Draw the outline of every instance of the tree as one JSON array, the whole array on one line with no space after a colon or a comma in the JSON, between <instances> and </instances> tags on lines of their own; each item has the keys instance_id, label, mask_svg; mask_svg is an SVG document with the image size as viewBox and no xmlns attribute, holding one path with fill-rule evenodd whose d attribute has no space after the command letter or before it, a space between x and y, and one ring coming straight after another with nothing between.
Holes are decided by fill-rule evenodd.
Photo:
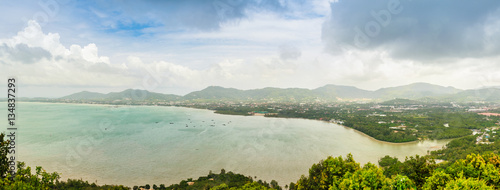
<instances>
[{"instance_id":1,"label":"tree","mask_svg":"<svg viewBox=\"0 0 500 190\"><path fill-rule=\"evenodd\" d=\"M449 167L447 168L446 172L454 177L458 177L473 178L483 179L488 185L497 186L495 187L500 188L500 170L499 166L500 164L500 160L497 155L492 154L488 154L483 156L477 154L471 153L473 154L467 155L466 159L459 160L454 163Z\"/></svg>"},{"instance_id":2,"label":"tree","mask_svg":"<svg viewBox=\"0 0 500 190\"><path fill-rule=\"evenodd\" d=\"M453 180L446 184L445 190L456 190L460 189L469 190L493 190L494 188L490 186L487 185L485 181L472 178L458 178L460 179Z\"/></svg>"},{"instance_id":3,"label":"tree","mask_svg":"<svg viewBox=\"0 0 500 190\"><path fill-rule=\"evenodd\" d=\"M417 188L416 187L413 181L406 176L399 175L395 175L392 179L391 188L392 189L402 190L413 189L413 190Z\"/></svg>"},{"instance_id":4,"label":"tree","mask_svg":"<svg viewBox=\"0 0 500 190\"><path fill-rule=\"evenodd\" d=\"M6 178L0 179L0 183L3 189L44 189L42 190L49 189L54 189L56 185L55 186L55 182L59 179L59 173L48 173L40 167L36 167L36 173L32 174L30 167L25 167L25 163L19 162L17 166L17 170L16 175L11 182L9 179L10 174L8 174Z\"/></svg>"},{"instance_id":5,"label":"tree","mask_svg":"<svg viewBox=\"0 0 500 190\"><path fill-rule=\"evenodd\" d=\"M270 184L271 188L278 189L276 190L281 190L281 187L279 186L277 181L273 180L270 182Z\"/></svg>"},{"instance_id":6,"label":"tree","mask_svg":"<svg viewBox=\"0 0 500 190\"><path fill-rule=\"evenodd\" d=\"M390 185L390 181L384 175L382 170L373 164L367 162L361 170L358 170L353 173L346 173L342 181L338 187L341 189L389 189Z\"/></svg>"},{"instance_id":7,"label":"tree","mask_svg":"<svg viewBox=\"0 0 500 190\"><path fill-rule=\"evenodd\" d=\"M352 154L348 154L346 159L344 160L341 156L334 158L330 156L325 160L321 161L317 164L314 164L309 170L309 177L301 176L296 185L296 189L300 190L305 189L326 190L330 188L337 188L342 180L343 176L347 173L353 173L360 169L360 164L354 161Z\"/></svg>"},{"instance_id":8,"label":"tree","mask_svg":"<svg viewBox=\"0 0 500 190\"><path fill-rule=\"evenodd\" d=\"M426 178L431 176L432 173L436 167L435 161L427 157L423 156L416 155L415 157L411 156L410 158L407 157L402 167L402 174L408 176L411 180L415 182L416 185L419 189L425 182Z\"/></svg>"},{"instance_id":9,"label":"tree","mask_svg":"<svg viewBox=\"0 0 500 190\"><path fill-rule=\"evenodd\" d=\"M380 159L379 160L379 164L384 170L384 175L389 178L395 175L397 175L401 173L402 167L402 163L395 157L391 157L387 155L386 156Z\"/></svg>"},{"instance_id":10,"label":"tree","mask_svg":"<svg viewBox=\"0 0 500 190\"><path fill-rule=\"evenodd\" d=\"M8 156L8 146L10 142L8 140L4 140L5 135L6 134L2 133L0 135L0 177L2 178L6 177L7 173L9 170L9 166L8 159L7 154Z\"/></svg>"},{"instance_id":11,"label":"tree","mask_svg":"<svg viewBox=\"0 0 500 190\"><path fill-rule=\"evenodd\" d=\"M445 188L447 183L452 179L451 175L450 175L446 173L442 170L437 170L431 175L433 176L428 177L425 183L422 188L422 189L427 190L441 190Z\"/></svg>"},{"instance_id":12,"label":"tree","mask_svg":"<svg viewBox=\"0 0 500 190\"><path fill-rule=\"evenodd\" d=\"M248 183L241 187L242 188L237 188L237 190L272 190L264 185L254 182L251 183Z\"/></svg>"},{"instance_id":13,"label":"tree","mask_svg":"<svg viewBox=\"0 0 500 190\"><path fill-rule=\"evenodd\" d=\"M386 156L380 159L379 160L378 162L380 167L387 167L395 164L399 162L399 160L395 157L391 157L388 155L386 155Z\"/></svg>"},{"instance_id":14,"label":"tree","mask_svg":"<svg viewBox=\"0 0 500 190\"><path fill-rule=\"evenodd\" d=\"M222 184L211 188L210 190L228 190L229 188L227 184L224 183Z\"/></svg>"}]
</instances>

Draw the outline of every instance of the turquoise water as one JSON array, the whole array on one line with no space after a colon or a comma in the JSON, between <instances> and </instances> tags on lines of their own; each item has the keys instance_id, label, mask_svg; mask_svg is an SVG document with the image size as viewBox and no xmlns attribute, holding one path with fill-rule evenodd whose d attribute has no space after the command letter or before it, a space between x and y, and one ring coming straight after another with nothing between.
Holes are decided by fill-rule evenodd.
<instances>
[{"instance_id":1,"label":"turquoise water","mask_svg":"<svg viewBox=\"0 0 500 190\"><path fill-rule=\"evenodd\" d=\"M30 166L42 166L48 171L59 171L63 178L79 178L100 184L122 184L130 186L147 184L171 184L187 178L196 178L211 171L218 173L222 167L227 171L231 171L269 181L273 178L283 185L296 180L303 174L307 174L309 166L330 155L338 156L352 153L356 161L363 163L369 162L376 163L379 158L385 155L392 155L403 159L406 155L425 154L430 150L442 147L448 141L428 141L416 143L398 144L386 143L374 140L356 131L338 125L313 120L234 116L214 114L213 111L176 107L129 106L89 105L41 103L26 103L22 102L17 104L19 134L17 159L25 162ZM0 112L6 117L6 108Z\"/></svg>"}]
</instances>

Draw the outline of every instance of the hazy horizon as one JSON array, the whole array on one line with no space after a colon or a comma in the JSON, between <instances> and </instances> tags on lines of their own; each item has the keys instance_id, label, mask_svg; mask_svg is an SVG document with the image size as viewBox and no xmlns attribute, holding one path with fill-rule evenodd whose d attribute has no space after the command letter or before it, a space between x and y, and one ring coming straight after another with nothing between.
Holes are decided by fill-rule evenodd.
<instances>
[{"instance_id":1,"label":"hazy horizon","mask_svg":"<svg viewBox=\"0 0 500 190\"><path fill-rule=\"evenodd\" d=\"M184 94L168 94L170 95L184 96L189 94L190 93L194 92L201 91L210 87L220 87L228 89L234 89L246 91L247 90L257 90L266 88L289 89L303 89L312 90L330 85L341 86L349 87L353 87L357 88L361 90L365 90L373 92L379 90L381 90L387 88L392 88L405 86L417 84L423 84L436 85L431 83L415 82L417 83L413 83L399 86L391 86L379 88L380 89L371 90L359 88L355 86L344 85L330 84L326 84L322 86L320 86L316 88L302 88L292 87L288 88L272 87L255 88L247 89L243 89L230 87L218 86L214 85L205 87L197 90L194 90ZM18 97L25 98L60 98L62 97L71 95L82 92L88 92L105 94L112 93L122 92L128 90L144 90L155 93L167 94L169 93L166 93L154 91L150 91L145 89L128 88L124 89L115 91L111 91L108 89L101 91L84 90L69 93L61 96L50 97L32 96L34 97L20 96ZM489 88L500 88L499 86L494 86L480 87L472 89L461 89L451 86L442 86L440 87L451 88L449 87L454 88L461 91L471 90L475 90Z\"/></svg>"},{"instance_id":2,"label":"hazy horizon","mask_svg":"<svg viewBox=\"0 0 500 190\"><path fill-rule=\"evenodd\" d=\"M11 76L18 78L19 96L24 97L60 97L82 91L106 93L122 91L126 89L140 89L166 94L184 95L211 86L219 86L246 90L269 87L314 89L329 84L352 86L366 90L373 90L422 82L460 89L475 89L491 86L500 86L500 20L500 2L492 0L478 2L445 0L437 2L433 1L389 0L368 2L359 0L265 1L256 0L246 1L237 0L153 1L126 2L120 1L77 1L57 0L39 1L0 1L2 27L0 31L0 75L4 78L0 83L0 89L6 89L6 79Z\"/></svg>"}]
</instances>

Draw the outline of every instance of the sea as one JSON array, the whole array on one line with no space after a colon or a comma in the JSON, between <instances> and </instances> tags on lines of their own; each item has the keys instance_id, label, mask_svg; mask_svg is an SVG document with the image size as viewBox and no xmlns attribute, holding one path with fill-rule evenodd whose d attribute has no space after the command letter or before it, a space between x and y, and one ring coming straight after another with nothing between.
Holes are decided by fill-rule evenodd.
<instances>
[{"instance_id":1,"label":"sea","mask_svg":"<svg viewBox=\"0 0 500 190\"><path fill-rule=\"evenodd\" d=\"M351 153L356 161L364 164L368 162L375 163L385 155L395 156L403 161L407 156L424 155L430 151L442 148L450 140L432 140L398 144L378 141L355 130L339 125L322 121L302 119L270 118L259 116L240 116L216 114L211 110L161 106L128 106L50 103L18 102L16 106L16 125L17 129L16 146L17 150L16 159L24 162L31 167L41 166L48 172L57 172L61 174L61 179L80 179L99 184L117 184L129 186L151 184L174 184L189 178L196 179L200 176L206 176L209 172L218 173L223 169L269 182L274 179L282 186L298 180L301 175L307 175L309 167L330 156L345 156ZM8 128L6 103L2 102L0 113L5 117L4 131Z\"/></svg>"}]
</instances>

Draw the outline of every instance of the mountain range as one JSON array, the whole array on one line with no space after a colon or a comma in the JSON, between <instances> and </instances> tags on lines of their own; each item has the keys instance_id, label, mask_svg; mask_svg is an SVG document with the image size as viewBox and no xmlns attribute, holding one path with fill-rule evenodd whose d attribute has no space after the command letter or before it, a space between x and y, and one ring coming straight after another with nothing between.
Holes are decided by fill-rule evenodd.
<instances>
[{"instance_id":1,"label":"mountain range","mask_svg":"<svg viewBox=\"0 0 500 190\"><path fill-rule=\"evenodd\" d=\"M136 90L130 89L120 92L114 92L106 94L85 91L58 98L62 100L94 100L98 101L129 100L160 101L181 101L185 100L200 101L274 101L278 102L283 101L318 101L316 100L329 101L360 100L370 100L381 101L399 98L415 100L424 99L428 99L454 101L500 101L500 89L496 88L485 88L469 90L462 90L452 87L447 87L426 83L414 83L408 85L378 89L374 91L360 89L352 86L326 85L312 90L301 88L273 88L269 87L260 89L243 90L232 88L226 88L218 86L210 86L202 90L193 92L183 96L151 92L144 90Z\"/></svg>"}]
</instances>

